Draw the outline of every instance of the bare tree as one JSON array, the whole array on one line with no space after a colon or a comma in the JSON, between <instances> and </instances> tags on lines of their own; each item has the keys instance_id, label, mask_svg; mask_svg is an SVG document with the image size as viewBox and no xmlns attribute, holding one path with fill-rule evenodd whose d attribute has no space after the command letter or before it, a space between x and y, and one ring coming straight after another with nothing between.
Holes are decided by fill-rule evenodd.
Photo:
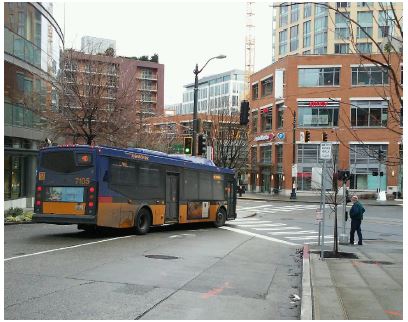
<instances>
[{"instance_id":1,"label":"bare tree","mask_svg":"<svg viewBox=\"0 0 408 322\"><path fill-rule=\"evenodd\" d=\"M125 81L119 79L119 63L111 57L104 54L93 55L69 49L63 52L61 59L61 67L58 77L52 84L53 91L51 109L39 111L46 122L48 128L53 134L54 138L66 138L73 143L90 144L105 144L125 147L133 140L140 121L136 116L141 109L140 104L137 104L136 75Z\"/></svg>"},{"instance_id":2,"label":"bare tree","mask_svg":"<svg viewBox=\"0 0 408 322\"><path fill-rule=\"evenodd\" d=\"M207 116L207 121L212 124L209 131L209 135L214 151L214 163L218 166L228 168L236 169L237 172L244 173L247 166L248 150L248 133L246 127L239 126L239 114L230 114L227 109L222 109Z\"/></svg>"}]
</instances>

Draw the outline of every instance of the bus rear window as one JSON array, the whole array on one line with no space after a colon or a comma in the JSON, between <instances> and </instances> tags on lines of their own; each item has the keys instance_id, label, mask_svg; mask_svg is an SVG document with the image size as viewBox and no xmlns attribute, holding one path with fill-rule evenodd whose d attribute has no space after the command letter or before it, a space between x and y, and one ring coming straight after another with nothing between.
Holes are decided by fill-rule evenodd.
<instances>
[{"instance_id":1,"label":"bus rear window","mask_svg":"<svg viewBox=\"0 0 408 322\"><path fill-rule=\"evenodd\" d=\"M57 172L64 173L70 173L82 170L88 167L92 167L92 159L90 154L79 153L75 154L74 151L59 151L55 152L51 152L43 153L41 160L41 167ZM89 156L88 158L89 162L85 163L77 162L84 156Z\"/></svg>"},{"instance_id":2,"label":"bus rear window","mask_svg":"<svg viewBox=\"0 0 408 322\"><path fill-rule=\"evenodd\" d=\"M46 187L45 190L45 200L43 201L65 202L84 202L84 188L82 187Z\"/></svg>"}]
</instances>

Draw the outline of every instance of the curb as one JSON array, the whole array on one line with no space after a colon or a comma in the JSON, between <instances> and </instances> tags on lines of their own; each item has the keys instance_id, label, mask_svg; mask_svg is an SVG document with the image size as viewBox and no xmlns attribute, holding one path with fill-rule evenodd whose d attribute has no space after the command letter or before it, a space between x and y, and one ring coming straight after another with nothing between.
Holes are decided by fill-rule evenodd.
<instances>
[{"instance_id":1,"label":"curb","mask_svg":"<svg viewBox=\"0 0 408 322\"><path fill-rule=\"evenodd\" d=\"M237 197L237 199L246 200L253 200L283 202L289 202L293 203L294 202L298 202L314 204L319 204L321 200L302 200L294 199L296 200L286 199L276 199L261 197ZM400 204L392 204L394 203L387 204L380 202L366 202L368 201L364 199L360 199L363 201L364 205L373 206L400 206ZM327 199L325 204L329 204L331 203L327 203Z\"/></svg>"},{"instance_id":2,"label":"curb","mask_svg":"<svg viewBox=\"0 0 408 322\"><path fill-rule=\"evenodd\" d=\"M300 320L313 320L313 313L312 292L311 287L310 268L310 264L309 247L306 243L303 248L303 258L302 281L302 288L301 307L301 311Z\"/></svg>"},{"instance_id":3,"label":"curb","mask_svg":"<svg viewBox=\"0 0 408 322\"><path fill-rule=\"evenodd\" d=\"M29 222L4 222L5 227L7 225L11 225L26 224L35 224L35 222L31 221L27 221Z\"/></svg>"}]
</instances>

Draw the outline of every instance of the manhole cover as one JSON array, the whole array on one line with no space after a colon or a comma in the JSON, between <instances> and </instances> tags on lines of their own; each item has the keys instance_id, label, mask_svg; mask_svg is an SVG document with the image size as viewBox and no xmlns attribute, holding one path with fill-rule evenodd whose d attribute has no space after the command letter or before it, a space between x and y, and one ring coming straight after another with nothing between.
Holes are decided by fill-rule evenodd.
<instances>
[{"instance_id":1,"label":"manhole cover","mask_svg":"<svg viewBox=\"0 0 408 322\"><path fill-rule=\"evenodd\" d=\"M163 255L145 255L145 257L155 259L161 259L170 260L177 259L179 258L175 256Z\"/></svg>"},{"instance_id":2,"label":"manhole cover","mask_svg":"<svg viewBox=\"0 0 408 322\"><path fill-rule=\"evenodd\" d=\"M369 264L374 264L379 265L377 264L384 265L390 265L394 264L394 263L386 261L382 261L368 260L365 260L361 261L362 263Z\"/></svg>"}]
</instances>

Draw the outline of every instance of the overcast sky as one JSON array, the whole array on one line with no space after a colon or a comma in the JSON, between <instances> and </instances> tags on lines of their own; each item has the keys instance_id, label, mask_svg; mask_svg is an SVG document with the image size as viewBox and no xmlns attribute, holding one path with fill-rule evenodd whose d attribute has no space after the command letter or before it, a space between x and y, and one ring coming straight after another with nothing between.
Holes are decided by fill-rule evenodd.
<instances>
[{"instance_id":1,"label":"overcast sky","mask_svg":"<svg viewBox=\"0 0 408 322\"><path fill-rule=\"evenodd\" d=\"M54 6L54 15L63 30L65 26L65 47L80 49L81 43L81 37L86 35L116 40L117 55L128 56L137 56L158 54L160 63L165 64L165 77L164 88L165 104L178 103L182 101L183 86L194 81L193 71L196 63L201 67L211 57L223 54L228 58L210 62L199 76L202 77L227 71L234 68L245 70L246 2L239 1L217 2L201 2L197 1L181 2L166 1L132 2L65 2L65 25L64 23L64 2L56 2ZM271 64L272 48L272 11L271 2L258 2L253 6L255 14L253 21L255 26L255 71Z\"/></svg>"}]
</instances>

